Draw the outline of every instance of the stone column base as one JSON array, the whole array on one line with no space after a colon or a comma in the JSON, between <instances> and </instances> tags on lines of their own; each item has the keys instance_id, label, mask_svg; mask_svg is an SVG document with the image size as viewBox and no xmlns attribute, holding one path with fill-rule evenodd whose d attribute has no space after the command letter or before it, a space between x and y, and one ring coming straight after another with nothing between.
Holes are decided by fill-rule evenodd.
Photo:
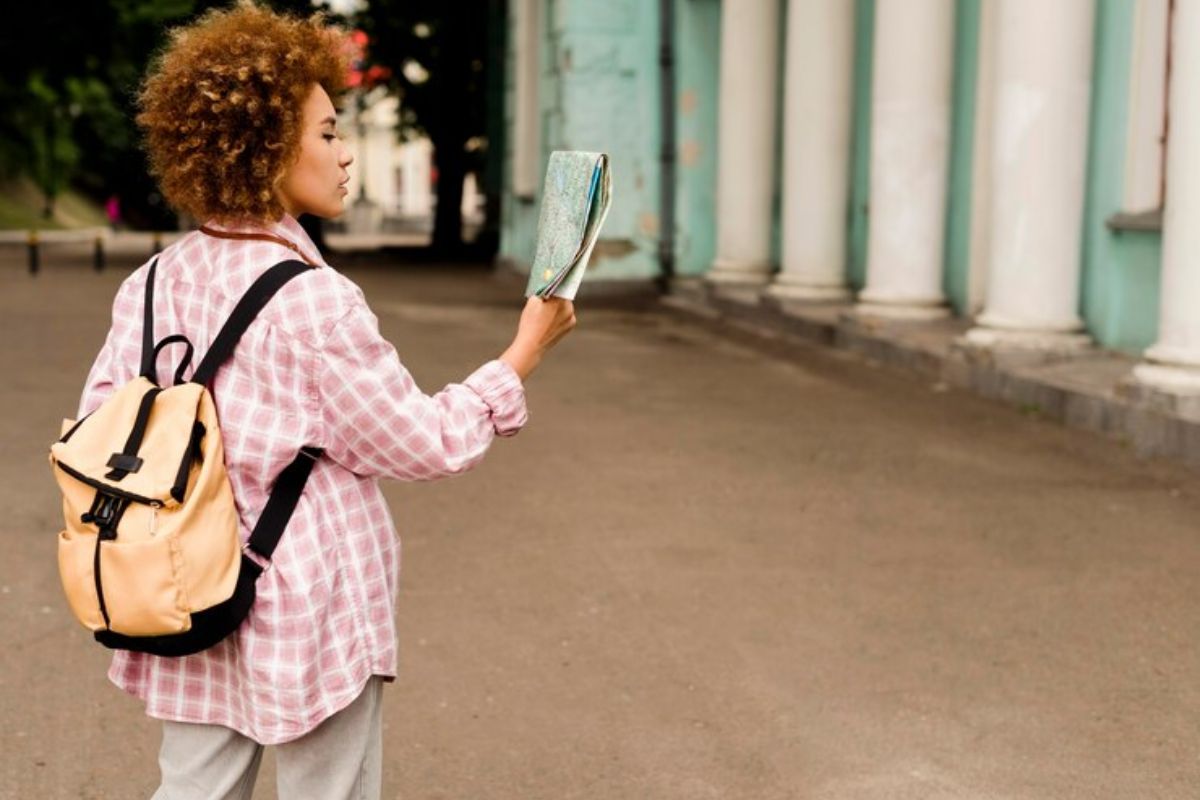
<instances>
[{"instance_id":1,"label":"stone column base","mask_svg":"<svg viewBox=\"0 0 1200 800\"><path fill-rule=\"evenodd\" d=\"M1200 367L1194 367L1144 362L1135 366L1131 373L1132 379L1142 386L1175 395L1200 394Z\"/></svg>"},{"instance_id":2,"label":"stone column base","mask_svg":"<svg viewBox=\"0 0 1200 800\"><path fill-rule=\"evenodd\" d=\"M778 279L767 288L767 295L783 300L820 303L843 302L851 298L851 293L848 287L841 285L814 285Z\"/></svg>"},{"instance_id":3,"label":"stone column base","mask_svg":"<svg viewBox=\"0 0 1200 800\"><path fill-rule=\"evenodd\" d=\"M950 316L950 309L939 300L924 302L887 302L873 301L860 295L860 301L850 313L854 315L898 320L923 321L941 319Z\"/></svg>"},{"instance_id":4,"label":"stone column base","mask_svg":"<svg viewBox=\"0 0 1200 800\"><path fill-rule=\"evenodd\" d=\"M1024 330L980 326L970 329L962 338L962 342L969 347L993 349L1019 349L1036 351L1048 354L1069 354L1088 349L1092 346L1092 340L1087 334L1071 331Z\"/></svg>"},{"instance_id":5,"label":"stone column base","mask_svg":"<svg viewBox=\"0 0 1200 800\"><path fill-rule=\"evenodd\" d=\"M764 286L771 281L771 266L766 264L750 264L716 261L704 279L711 284L753 286Z\"/></svg>"},{"instance_id":6,"label":"stone column base","mask_svg":"<svg viewBox=\"0 0 1200 800\"><path fill-rule=\"evenodd\" d=\"M1200 367L1181 366L1144 362L1135 366L1131 372L1117 387L1118 394L1137 403L1165 413L1176 415L1194 421L1200 421Z\"/></svg>"}]
</instances>

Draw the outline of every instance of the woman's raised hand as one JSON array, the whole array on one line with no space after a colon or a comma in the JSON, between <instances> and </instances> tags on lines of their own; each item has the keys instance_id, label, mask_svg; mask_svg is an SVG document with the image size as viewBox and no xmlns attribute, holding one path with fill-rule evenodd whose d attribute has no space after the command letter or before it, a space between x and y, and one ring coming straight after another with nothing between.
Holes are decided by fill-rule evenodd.
<instances>
[{"instance_id":1,"label":"woman's raised hand","mask_svg":"<svg viewBox=\"0 0 1200 800\"><path fill-rule=\"evenodd\" d=\"M523 381L538 365L545 354L576 326L573 302L560 298L543 299L534 295L528 299L520 318L517 333L511 345L500 357L516 371Z\"/></svg>"}]
</instances>

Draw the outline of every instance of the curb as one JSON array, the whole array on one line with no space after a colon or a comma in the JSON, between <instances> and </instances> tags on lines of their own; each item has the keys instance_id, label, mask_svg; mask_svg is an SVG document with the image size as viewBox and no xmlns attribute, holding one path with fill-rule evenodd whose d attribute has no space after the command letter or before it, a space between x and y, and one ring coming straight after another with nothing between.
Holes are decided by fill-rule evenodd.
<instances>
[{"instance_id":1,"label":"curb","mask_svg":"<svg viewBox=\"0 0 1200 800\"><path fill-rule=\"evenodd\" d=\"M1093 347L1071 353L992 348L964 343L962 336L971 326L971 321L956 317L932 321L897 321L859 316L850 303L794 303L761 294L759 289L713 287L698 281L680 281L659 302L660 309L674 316L713 327L746 343L784 355L804 346L819 346L847 351L906 373L1014 406L1026 414L1052 420L1069 427L1096 432L1127 445L1139 456L1167 458L1200 469L1200 417L1183 401L1142 389L1128 379L1138 360L1123 353Z\"/></svg>"}]
</instances>

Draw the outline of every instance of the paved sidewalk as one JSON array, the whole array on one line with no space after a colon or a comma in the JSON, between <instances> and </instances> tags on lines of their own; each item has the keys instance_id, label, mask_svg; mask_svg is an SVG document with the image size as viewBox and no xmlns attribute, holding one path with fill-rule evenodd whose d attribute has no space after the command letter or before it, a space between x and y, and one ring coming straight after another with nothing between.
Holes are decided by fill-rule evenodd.
<instances>
[{"instance_id":1,"label":"paved sidewalk","mask_svg":"<svg viewBox=\"0 0 1200 800\"><path fill-rule=\"evenodd\" d=\"M813 348L797 359L778 360L666 315L590 307L583 295L578 329L529 382L531 424L514 440L500 441L477 471L452 481L386 487L404 543L405 569L400 607L402 675L385 693L385 797L409 800L708 799L1193 798L1200 787L1200 534L1200 485L1187 467L1139 459L1114 442L1032 418L967 393L871 367L849 353ZM86 368L100 345L120 268L96 274L82 262L28 276L19 264L0 262L0 454L0 540L6 544L0 564L0 798L140 798L156 786L157 728L103 678L107 656L68 615L57 582L54 548L59 513L45 453L63 415L73 412ZM519 288L480 270L352 270L419 384L431 392L501 351L516 324ZM269 761L255 797L274 797Z\"/></svg>"},{"instance_id":2,"label":"paved sidewalk","mask_svg":"<svg viewBox=\"0 0 1200 800\"><path fill-rule=\"evenodd\" d=\"M35 234L37 271L55 271L81 265L94 265L99 261L102 268L130 268L149 258L152 253L169 245L185 234L177 231L152 232L148 231L113 231L106 227L39 231ZM418 229L370 234L326 233L327 246L340 254L364 255L369 260L372 252L385 248L420 248L429 244L429 234ZM31 233L24 230L0 230L0 269L19 268L29 270Z\"/></svg>"}]
</instances>

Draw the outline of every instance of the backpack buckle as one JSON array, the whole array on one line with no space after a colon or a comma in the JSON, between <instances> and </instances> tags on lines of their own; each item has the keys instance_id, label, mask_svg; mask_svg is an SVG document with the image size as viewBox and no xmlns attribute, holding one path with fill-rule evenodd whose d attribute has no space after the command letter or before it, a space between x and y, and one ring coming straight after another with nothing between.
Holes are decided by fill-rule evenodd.
<instances>
[{"instance_id":1,"label":"backpack buckle","mask_svg":"<svg viewBox=\"0 0 1200 800\"><path fill-rule=\"evenodd\" d=\"M267 571L272 565L272 561L266 558L252 548L248 540L241 545L242 554L246 557L263 571Z\"/></svg>"},{"instance_id":2,"label":"backpack buckle","mask_svg":"<svg viewBox=\"0 0 1200 800\"><path fill-rule=\"evenodd\" d=\"M111 540L116 538L116 528L128 504L128 500L98 491L90 509L81 516L81 522L97 524L100 540Z\"/></svg>"}]
</instances>

